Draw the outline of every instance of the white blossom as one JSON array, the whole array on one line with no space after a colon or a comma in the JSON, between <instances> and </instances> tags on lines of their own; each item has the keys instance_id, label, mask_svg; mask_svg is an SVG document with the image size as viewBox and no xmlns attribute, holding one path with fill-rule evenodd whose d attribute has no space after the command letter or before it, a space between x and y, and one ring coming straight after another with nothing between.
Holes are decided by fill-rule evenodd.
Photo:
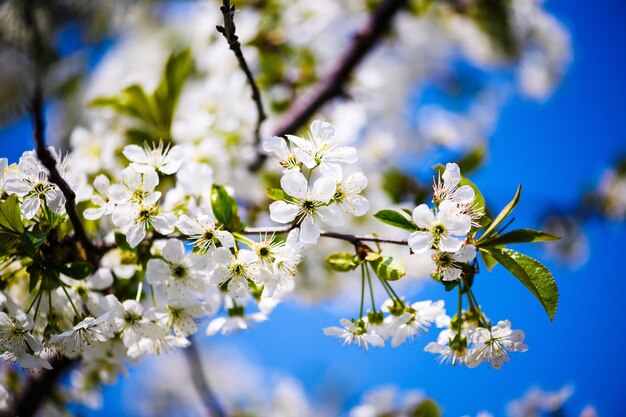
<instances>
[{"instance_id":1,"label":"white blossom","mask_svg":"<svg viewBox=\"0 0 626 417\"><path fill-rule=\"evenodd\" d=\"M424 253L436 244L440 251L452 252L456 252L461 248L463 241L471 227L471 220L469 216L460 213L456 204L451 201L443 201L439 206L438 212L435 216L432 211L426 204L422 204L414 209L412 216L413 220L419 229L423 229L412 233L409 237L408 242L410 247L414 252L419 254Z\"/></svg>"},{"instance_id":2,"label":"white blossom","mask_svg":"<svg viewBox=\"0 0 626 417\"><path fill-rule=\"evenodd\" d=\"M334 196L336 183L332 178L324 176L320 177L313 183L313 187L309 189L308 181L300 172L290 171L281 178L281 185L284 191L291 197L290 201L275 201L269 206L271 219L279 223L290 223L297 219L300 226L300 241L307 243L316 243L320 235L320 230L318 219L332 227L341 226L345 221L343 213L335 207L328 205Z\"/></svg>"}]
</instances>

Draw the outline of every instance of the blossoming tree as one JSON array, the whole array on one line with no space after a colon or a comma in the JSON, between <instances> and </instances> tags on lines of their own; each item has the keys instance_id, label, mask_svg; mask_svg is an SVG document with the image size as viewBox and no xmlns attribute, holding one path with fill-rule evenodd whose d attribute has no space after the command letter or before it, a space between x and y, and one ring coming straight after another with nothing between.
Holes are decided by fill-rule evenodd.
<instances>
[{"instance_id":1,"label":"blossoming tree","mask_svg":"<svg viewBox=\"0 0 626 417\"><path fill-rule=\"evenodd\" d=\"M510 360L509 353L526 351L525 335L504 318L489 319L472 288L482 273L500 263L532 293L553 321L559 293L551 274L540 262L509 247L515 244L556 240L558 236L532 229L509 230L510 216L521 198L521 186L514 192L515 178L501 178L511 185L511 202L503 208L488 207L479 187L464 175L476 167L485 151L479 136L487 135L501 99L489 88L473 93L469 111L460 115L430 105L416 116L405 115L421 85L460 56L487 71L491 65L502 65L516 75L521 93L540 98L549 94L568 61L567 34L533 0L446 2L387 0L371 2L278 2L202 3L189 15L161 19L166 29L156 29L141 5L134 9L134 31L124 34L66 109L79 102L79 122L67 131L69 153L45 143L44 92L52 91L45 83L62 60L44 60L49 49L44 32L55 13L28 0L11 9L22 26L32 70L17 75L32 78L26 94L33 121L35 147L13 163L0 158L0 345L3 359L30 372L20 374L5 401L9 415L32 416L49 397L60 377L71 367L80 370L84 392L115 381L126 362L184 347L194 359L194 334L231 334L268 319L281 300L293 293L310 298L341 291L358 295L353 315L322 331L361 348L397 346L421 336L428 327L440 328L440 334L423 348L446 364L473 367L487 364L497 370ZM441 144L464 152L467 156L432 168L432 188L410 174L416 156ZM446 292L457 292L458 304L446 307L442 300L419 300L402 282L429 275ZM218 403L208 401L209 413L224 414ZM338 290L338 274L350 274L346 285Z\"/></svg>"}]
</instances>

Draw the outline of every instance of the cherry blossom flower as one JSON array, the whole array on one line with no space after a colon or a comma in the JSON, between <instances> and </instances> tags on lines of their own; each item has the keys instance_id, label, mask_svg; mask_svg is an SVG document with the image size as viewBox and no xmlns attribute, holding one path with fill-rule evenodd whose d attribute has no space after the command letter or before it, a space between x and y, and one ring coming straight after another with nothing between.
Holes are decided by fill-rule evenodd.
<instances>
[{"instance_id":1,"label":"cherry blossom flower","mask_svg":"<svg viewBox=\"0 0 626 417\"><path fill-rule=\"evenodd\" d=\"M324 174L328 176L340 182L343 176L343 171L340 163L346 163L350 164L357 161L357 153L354 147L341 146L341 143L335 137L335 129L331 124L318 120L311 122L310 131L310 141L297 136L290 135L286 135L289 141L296 145L294 152L298 159L301 162L310 169L317 167Z\"/></svg>"},{"instance_id":2,"label":"cherry blossom flower","mask_svg":"<svg viewBox=\"0 0 626 417\"><path fill-rule=\"evenodd\" d=\"M527 352L528 346L523 343L525 336L523 330L511 330L511 322L507 320L497 322L498 324L490 329L480 327L474 330L471 334L471 338L473 346L468 355L466 363L471 368L478 366L483 362L489 362L494 369L500 369L502 365L510 360L508 352Z\"/></svg>"},{"instance_id":3,"label":"cherry blossom flower","mask_svg":"<svg viewBox=\"0 0 626 417\"><path fill-rule=\"evenodd\" d=\"M172 147L168 144L164 146L163 142L161 141L156 145L149 146L146 142L143 148L137 145L128 145L124 147L123 153L131 162L130 166L144 173L152 170L161 172L166 175L170 175L176 173L181 166L185 158L183 148L177 145Z\"/></svg>"},{"instance_id":4,"label":"cherry blossom flower","mask_svg":"<svg viewBox=\"0 0 626 417\"><path fill-rule=\"evenodd\" d=\"M209 262L209 257L192 254L186 255L184 245L182 242L176 239L169 239L165 245L162 252L163 260L155 258L149 260L147 266L146 273L146 277L149 283L158 287L163 290L168 297L173 299L180 298L184 299L192 296L205 290L208 283L208 278L207 269Z\"/></svg>"},{"instance_id":5,"label":"cherry blossom flower","mask_svg":"<svg viewBox=\"0 0 626 417\"><path fill-rule=\"evenodd\" d=\"M233 235L229 232L221 229L221 226L218 226L216 221L211 215L202 215L194 219L186 215L182 215L177 224L178 229L194 241L194 245L201 254L206 253L213 249L217 248L218 244L224 247L229 248L233 247L235 243Z\"/></svg>"},{"instance_id":6,"label":"cherry blossom flower","mask_svg":"<svg viewBox=\"0 0 626 417\"><path fill-rule=\"evenodd\" d=\"M145 238L146 230L152 227L159 233L166 235L174 231L176 222L176 217L171 213L160 213L157 205L129 204L125 204L117 207L113 212L112 219L114 224L126 231L126 241L131 247L135 247Z\"/></svg>"},{"instance_id":7,"label":"cherry blossom flower","mask_svg":"<svg viewBox=\"0 0 626 417\"><path fill-rule=\"evenodd\" d=\"M411 216L417 227L423 229L412 233L409 237L408 242L410 247L414 252L419 254L424 253L430 249L433 245L437 245L440 251L453 252L457 252L461 247L464 239L471 227L471 220L469 216L460 213L455 202L445 200L439 205L439 209L436 216L426 204L422 204L415 208Z\"/></svg>"},{"instance_id":8,"label":"cherry blossom flower","mask_svg":"<svg viewBox=\"0 0 626 417\"><path fill-rule=\"evenodd\" d=\"M23 199L21 207L23 216L27 219L32 219L39 211L42 200L46 202L47 207L57 213L62 212L65 199L61 191L52 183L48 180L48 172L41 164L34 153L29 151L24 153L17 166L17 171L8 174L5 184L5 189L8 194L14 194ZM57 164L61 164L53 148L50 148L54 158L57 160Z\"/></svg>"},{"instance_id":9,"label":"cherry blossom flower","mask_svg":"<svg viewBox=\"0 0 626 417\"><path fill-rule=\"evenodd\" d=\"M51 344L56 346L63 354L69 357L75 357L86 350L84 349L90 348L97 342L104 342L113 336L113 330L110 323L112 312L108 312L97 318L89 317L84 319L70 330L53 336L50 340Z\"/></svg>"},{"instance_id":10,"label":"cherry blossom flower","mask_svg":"<svg viewBox=\"0 0 626 417\"><path fill-rule=\"evenodd\" d=\"M431 257L435 265L434 276L438 279L445 281L451 281L458 280L461 276L463 265L468 263L475 259L476 255L476 250L474 245L466 244L457 252L443 252L432 250L430 251Z\"/></svg>"},{"instance_id":11,"label":"cherry blossom flower","mask_svg":"<svg viewBox=\"0 0 626 417\"><path fill-rule=\"evenodd\" d=\"M333 197L336 185L335 181L329 177L323 176L319 178L313 183L313 187L309 189L307 180L300 172L290 171L281 178L281 185L284 191L291 197L291 201L275 201L269 207L271 219L279 223L290 223L297 219L300 229L300 241L311 244L316 243L320 235L320 229L318 219L332 227L341 226L345 221L343 214L338 210L328 205Z\"/></svg>"},{"instance_id":12,"label":"cherry blossom flower","mask_svg":"<svg viewBox=\"0 0 626 417\"><path fill-rule=\"evenodd\" d=\"M213 261L215 265L211 281L221 286L226 285L230 296L234 298L244 297L247 293L250 281L254 281L257 277L259 272L258 257L254 252L245 249L239 250L236 254L232 254L230 250L226 248L221 247L216 249L213 255Z\"/></svg>"},{"instance_id":13,"label":"cherry blossom flower","mask_svg":"<svg viewBox=\"0 0 626 417\"><path fill-rule=\"evenodd\" d=\"M347 319L341 319L340 322L343 328L337 327L329 327L324 329L324 334L330 336L334 336L343 341L343 345L355 344L359 347L368 350L369 345L380 347L384 346L384 342L383 338L369 329L364 321L360 320L356 323Z\"/></svg>"}]
</instances>

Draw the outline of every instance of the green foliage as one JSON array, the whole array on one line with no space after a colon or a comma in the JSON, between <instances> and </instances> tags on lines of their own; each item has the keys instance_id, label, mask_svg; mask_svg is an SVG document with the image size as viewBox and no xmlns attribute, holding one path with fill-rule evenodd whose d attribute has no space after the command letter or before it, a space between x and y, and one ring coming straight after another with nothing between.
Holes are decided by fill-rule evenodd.
<instances>
[{"instance_id":1,"label":"green foliage","mask_svg":"<svg viewBox=\"0 0 626 417\"><path fill-rule=\"evenodd\" d=\"M393 210L381 210L373 216L382 222L392 226L412 232L419 230L415 224L412 220L408 219L404 213Z\"/></svg>"},{"instance_id":2,"label":"green foliage","mask_svg":"<svg viewBox=\"0 0 626 417\"><path fill-rule=\"evenodd\" d=\"M418 404L415 409L411 411L410 416L413 417L440 417L441 413L439 407L433 400L427 399Z\"/></svg>"},{"instance_id":3,"label":"green foliage","mask_svg":"<svg viewBox=\"0 0 626 417\"><path fill-rule=\"evenodd\" d=\"M518 229L483 241L480 245L482 247L496 246L519 243L530 243L552 241L560 239L560 237L544 232L532 229Z\"/></svg>"},{"instance_id":4,"label":"green foliage","mask_svg":"<svg viewBox=\"0 0 626 417\"><path fill-rule=\"evenodd\" d=\"M4 202L0 203L0 229L8 233L12 232L16 234L20 234L24 231L18 199L16 195L10 195Z\"/></svg>"},{"instance_id":5,"label":"green foliage","mask_svg":"<svg viewBox=\"0 0 626 417\"><path fill-rule=\"evenodd\" d=\"M507 57L515 57L519 51L518 41L515 37L511 23L509 0L475 0L466 11L468 16L474 20L479 28L487 35L491 42L495 46Z\"/></svg>"},{"instance_id":6,"label":"green foliage","mask_svg":"<svg viewBox=\"0 0 626 417\"><path fill-rule=\"evenodd\" d=\"M401 171L395 168L391 168L383 174L382 184L382 188L391 199L395 205L404 201L409 201L416 204L425 202L429 195L430 189L425 187L424 185L412 176L408 175Z\"/></svg>"},{"instance_id":7,"label":"green foliage","mask_svg":"<svg viewBox=\"0 0 626 417\"><path fill-rule=\"evenodd\" d=\"M401 262L397 260L392 257L386 256L379 256L369 262L377 276L382 279L389 281L396 281L400 279L405 275L405 271L404 266Z\"/></svg>"},{"instance_id":8,"label":"green foliage","mask_svg":"<svg viewBox=\"0 0 626 417\"><path fill-rule=\"evenodd\" d=\"M120 114L128 116L142 123L142 127L129 128L126 133L131 142L141 143L147 140L163 139L167 141L171 140L171 126L177 103L185 83L191 71L193 64L190 49L185 49L180 51L172 53L166 62L164 72L157 88L151 95L147 94L141 86L135 84L125 88L118 96L97 98L89 104L94 107L108 107Z\"/></svg>"},{"instance_id":9,"label":"green foliage","mask_svg":"<svg viewBox=\"0 0 626 417\"><path fill-rule=\"evenodd\" d=\"M487 240L490 236L496 233L496 229L502 222L505 218L509 216L518 203L521 195L521 185L519 185L516 192L515 196L513 198L503 209L489 225L481 236L476 243L479 245L483 242Z\"/></svg>"},{"instance_id":10,"label":"green foliage","mask_svg":"<svg viewBox=\"0 0 626 417\"><path fill-rule=\"evenodd\" d=\"M266 191L266 195L272 200L285 200L289 197L287 195L282 189L278 188L267 188Z\"/></svg>"},{"instance_id":11,"label":"green foliage","mask_svg":"<svg viewBox=\"0 0 626 417\"><path fill-rule=\"evenodd\" d=\"M466 175L478 169L484 162L486 155L487 148L483 145L479 145L466 154L460 159L456 162L459 167L461 172Z\"/></svg>"},{"instance_id":12,"label":"green foliage","mask_svg":"<svg viewBox=\"0 0 626 417\"><path fill-rule=\"evenodd\" d=\"M358 256L354 254L343 252L339 252L328 255L326 259L326 264L333 270L337 272L346 272L351 271L357 268L361 263L361 262Z\"/></svg>"},{"instance_id":13,"label":"green foliage","mask_svg":"<svg viewBox=\"0 0 626 417\"><path fill-rule=\"evenodd\" d=\"M7 254L14 253L20 241L24 228L22 224L21 215L18 200L16 195L12 195L0 204L0 252L3 254Z\"/></svg>"},{"instance_id":14,"label":"green foliage","mask_svg":"<svg viewBox=\"0 0 626 417\"><path fill-rule=\"evenodd\" d=\"M550 318L553 322L558 304L559 296L557 285L551 273L546 267L536 260L518 252L508 249L495 247L488 249L489 253L496 261L502 265L521 281L540 302Z\"/></svg>"},{"instance_id":15,"label":"green foliage","mask_svg":"<svg viewBox=\"0 0 626 417\"><path fill-rule=\"evenodd\" d=\"M211 202L213 211L217 220L229 231L236 231L240 229L241 223L238 212L238 208L236 200L231 196L223 186L216 184L212 185L211 198Z\"/></svg>"},{"instance_id":16,"label":"green foliage","mask_svg":"<svg viewBox=\"0 0 626 417\"><path fill-rule=\"evenodd\" d=\"M37 254L40 248L46 240L48 234L42 233L35 233L30 231L26 231L21 235L20 242L20 247L29 257L34 258Z\"/></svg>"},{"instance_id":17,"label":"green foliage","mask_svg":"<svg viewBox=\"0 0 626 417\"><path fill-rule=\"evenodd\" d=\"M59 270L59 272L71 278L79 280L83 279L87 277L93 273L95 268L92 264L85 262L73 262L62 266Z\"/></svg>"}]
</instances>

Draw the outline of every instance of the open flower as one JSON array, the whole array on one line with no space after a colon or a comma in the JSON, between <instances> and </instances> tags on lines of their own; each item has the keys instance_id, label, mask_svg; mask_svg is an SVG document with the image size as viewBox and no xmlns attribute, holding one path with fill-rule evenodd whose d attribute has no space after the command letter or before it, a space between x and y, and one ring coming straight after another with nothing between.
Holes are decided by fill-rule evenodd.
<instances>
[{"instance_id":1,"label":"open flower","mask_svg":"<svg viewBox=\"0 0 626 417\"><path fill-rule=\"evenodd\" d=\"M123 153L131 162L131 166L141 172L145 172L153 170L158 171L166 175L174 174L181 166L185 158L183 148L177 145L172 147L168 144L164 146L163 142L159 141L158 145L154 144L150 147L146 142L143 148L137 145L128 145L124 148Z\"/></svg>"},{"instance_id":2,"label":"open flower","mask_svg":"<svg viewBox=\"0 0 626 417\"><path fill-rule=\"evenodd\" d=\"M221 247L215 250L213 258L215 265L212 278L213 282L219 285L226 285L229 295L234 298L239 298L246 295L249 287L249 281L254 281L259 272L258 257L254 252L244 249L237 251L236 255L231 253L229 249Z\"/></svg>"},{"instance_id":3,"label":"open flower","mask_svg":"<svg viewBox=\"0 0 626 417\"><path fill-rule=\"evenodd\" d=\"M233 235L229 232L221 229L214 218L208 215L201 215L194 220L186 215L182 215L177 224L178 229L192 240L199 253L206 253L210 250L217 248L219 243L223 247L229 248L233 247L235 242Z\"/></svg>"},{"instance_id":4,"label":"open flower","mask_svg":"<svg viewBox=\"0 0 626 417\"><path fill-rule=\"evenodd\" d=\"M366 323L362 320L356 322L345 319L341 319L340 322L343 328L337 327L329 327L324 329L324 334L330 336L334 336L342 340L344 345L355 344L359 347L367 350L369 345L380 347L384 346L384 341L382 337L369 329Z\"/></svg>"},{"instance_id":5,"label":"open flower","mask_svg":"<svg viewBox=\"0 0 626 417\"><path fill-rule=\"evenodd\" d=\"M110 323L112 312L108 312L97 318L87 317L68 331L60 334L55 335L50 339L50 343L57 346L63 354L70 357L74 357L81 353L86 349L91 347L97 342L104 342L113 336L113 330Z\"/></svg>"},{"instance_id":6,"label":"open flower","mask_svg":"<svg viewBox=\"0 0 626 417\"><path fill-rule=\"evenodd\" d=\"M137 204L142 204L151 205L156 203L161 196L160 192L154 190L159 183L159 178L157 173L153 170L142 172L131 166L126 168L122 172L123 183L111 185L108 189L109 199L117 204L125 204L131 202Z\"/></svg>"},{"instance_id":7,"label":"open flower","mask_svg":"<svg viewBox=\"0 0 626 417\"><path fill-rule=\"evenodd\" d=\"M366 214L369 209L369 202L361 194L367 185L367 178L361 173L356 173L344 178L337 186L335 193L333 197L331 206L338 206L344 213L359 216Z\"/></svg>"},{"instance_id":8,"label":"open flower","mask_svg":"<svg viewBox=\"0 0 626 417\"><path fill-rule=\"evenodd\" d=\"M146 273L146 277L149 283L159 287L170 299L187 298L194 294L201 293L205 290L208 282L208 277L206 272L209 261L208 257L192 254L186 255L184 245L182 242L176 239L169 239L165 245L162 254L163 260L155 258L149 260L147 266Z\"/></svg>"},{"instance_id":9,"label":"open flower","mask_svg":"<svg viewBox=\"0 0 626 417\"><path fill-rule=\"evenodd\" d=\"M496 325L490 329L480 327L474 330L471 335L473 346L468 355L466 363L469 367L473 368L486 361L488 361L494 369L500 369L502 365L510 360L508 352L524 352L528 350L528 346L523 342L525 337L524 332L520 330L512 330L510 320L500 321Z\"/></svg>"},{"instance_id":10,"label":"open flower","mask_svg":"<svg viewBox=\"0 0 626 417\"><path fill-rule=\"evenodd\" d=\"M343 172L340 163L353 163L357 161L357 153L354 147L341 146L341 143L335 137L335 129L331 124L318 120L311 122L310 131L310 140L291 135L286 135L290 142L296 145L294 152L298 160L303 162L308 168L318 167L322 174L329 176L337 181L341 180L343 176Z\"/></svg>"},{"instance_id":11,"label":"open flower","mask_svg":"<svg viewBox=\"0 0 626 417\"><path fill-rule=\"evenodd\" d=\"M387 333L392 339L392 347L396 347L404 343L407 339L412 340L416 337L419 337L432 323L437 321L441 316L445 314L444 306L444 302L441 300L434 302L430 300L417 302L408 307L407 311L393 320L388 329Z\"/></svg>"},{"instance_id":12,"label":"open flower","mask_svg":"<svg viewBox=\"0 0 626 417\"><path fill-rule=\"evenodd\" d=\"M9 194L14 194L24 199L21 205L21 209L23 216L27 219L32 219L39 211L43 199L48 207L53 211L58 213L62 211L65 199L62 193L57 186L49 181L48 172L40 163L33 152L25 152L18 162L17 171L9 173L5 183L5 191ZM57 165L61 165L60 159L56 155L53 148L49 148L57 161ZM58 170L63 173L63 168Z\"/></svg>"},{"instance_id":13,"label":"open flower","mask_svg":"<svg viewBox=\"0 0 626 417\"><path fill-rule=\"evenodd\" d=\"M444 252L431 250L431 257L435 265L434 276L438 279L445 281L451 281L458 280L461 275L463 266L473 260L476 256L476 250L474 245L466 244L457 252Z\"/></svg>"},{"instance_id":14,"label":"open flower","mask_svg":"<svg viewBox=\"0 0 626 417\"><path fill-rule=\"evenodd\" d=\"M290 223L297 219L301 229L300 240L306 243L316 243L320 235L320 230L318 219L333 227L342 225L345 220L342 212L328 205L333 197L336 187L336 182L330 177L322 176L314 182L313 187L309 189L308 182L304 175L296 171L290 171L281 178L281 185L284 191L292 198L288 201L275 201L270 206L270 218L279 223Z\"/></svg>"},{"instance_id":15,"label":"open flower","mask_svg":"<svg viewBox=\"0 0 626 417\"><path fill-rule=\"evenodd\" d=\"M415 208L412 214L412 218L418 228L424 229L412 233L409 237L408 244L415 253L424 253L436 245L440 251L452 252L456 252L460 249L465 238L471 227L471 218L459 212L457 204L451 201L443 201L439 206L439 210L436 216L426 204L422 204Z\"/></svg>"},{"instance_id":16,"label":"open flower","mask_svg":"<svg viewBox=\"0 0 626 417\"><path fill-rule=\"evenodd\" d=\"M113 223L117 226L126 230L126 241L132 247L136 247L145 237L147 231L151 226L158 232L165 235L173 232L175 227L176 217L170 213L160 213L157 205L129 204L125 204L115 208L112 217Z\"/></svg>"}]
</instances>

